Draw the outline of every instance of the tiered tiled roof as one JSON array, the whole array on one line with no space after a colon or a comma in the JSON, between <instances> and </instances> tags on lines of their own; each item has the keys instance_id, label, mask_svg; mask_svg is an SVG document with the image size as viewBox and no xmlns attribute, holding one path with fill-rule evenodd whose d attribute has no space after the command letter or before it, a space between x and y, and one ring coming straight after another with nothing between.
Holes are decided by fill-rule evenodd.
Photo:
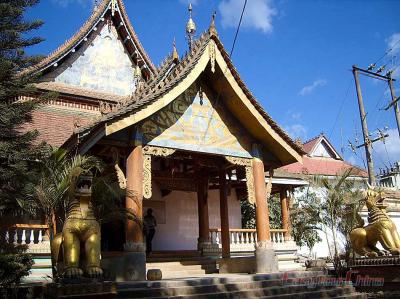
<instances>
[{"instance_id":1,"label":"tiered tiled roof","mask_svg":"<svg viewBox=\"0 0 400 299\"><path fill-rule=\"evenodd\" d=\"M233 65L227 52L216 34L205 32L195 41L191 50L184 56L180 62L171 69L166 62L157 73L150 81L143 84L136 90L129 101L118 110L105 115L100 121L83 128L78 132L81 135L88 135L97 128L104 126L104 124L110 121L115 121L122 118L143 108L154 102L168 92L186 77L195 66L209 44L210 40L213 40L217 46L235 79L245 95L256 109L279 136L300 154L304 153L303 149L290 138L272 119L254 97L241 79L236 69ZM170 70L167 74L162 70Z\"/></svg>"}]
</instances>

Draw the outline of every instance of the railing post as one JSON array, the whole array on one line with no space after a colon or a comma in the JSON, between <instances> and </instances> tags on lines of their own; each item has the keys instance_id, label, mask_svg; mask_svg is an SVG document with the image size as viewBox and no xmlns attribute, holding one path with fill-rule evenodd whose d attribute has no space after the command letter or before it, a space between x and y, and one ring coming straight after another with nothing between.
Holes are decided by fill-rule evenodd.
<instances>
[{"instance_id":1,"label":"railing post","mask_svg":"<svg viewBox=\"0 0 400 299\"><path fill-rule=\"evenodd\" d=\"M42 229L39 229L38 240L39 245L41 243L42 243L43 240Z\"/></svg>"},{"instance_id":2,"label":"railing post","mask_svg":"<svg viewBox=\"0 0 400 299\"><path fill-rule=\"evenodd\" d=\"M289 216L288 197L287 192L288 194L288 192L287 188L282 187L280 190L281 213L282 217L282 228L287 231L285 231L284 236L284 240L286 241L290 240L289 221L290 221Z\"/></svg>"},{"instance_id":3,"label":"railing post","mask_svg":"<svg viewBox=\"0 0 400 299\"><path fill-rule=\"evenodd\" d=\"M18 242L18 231L16 228L14 231L14 243L17 244Z\"/></svg>"},{"instance_id":4,"label":"railing post","mask_svg":"<svg viewBox=\"0 0 400 299\"><path fill-rule=\"evenodd\" d=\"M30 244L34 244L34 231L35 230L31 229L30 234L30 241L29 239L30 243L29 241Z\"/></svg>"}]
</instances>

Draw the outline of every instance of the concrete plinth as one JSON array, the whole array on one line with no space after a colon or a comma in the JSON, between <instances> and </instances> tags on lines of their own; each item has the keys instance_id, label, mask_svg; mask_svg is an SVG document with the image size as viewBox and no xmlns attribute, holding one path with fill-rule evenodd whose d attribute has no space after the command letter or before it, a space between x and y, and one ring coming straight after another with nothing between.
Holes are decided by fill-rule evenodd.
<instances>
[{"instance_id":1,"label":"concrete plinth","mask_svg":"<svg viewBox=\"0 0 400 299\"><path fill-rule=\"evenodd\" d=\"M278 259L276 255L271 242L269 241L265 241L263 242L259 242L256 249L255 253L256 261L256 273L268 273L275 272L279 271L278 263Z\"/></svg>"},{"instance_id":2,"label":"concrete plinth","mask_svg":"<svg viewBox=\"0 0 400 299\"><path fill-rule=\"evenodd\" d=\"M130 250L126 247L124 252L117 256L113 256L102 259L102 267L105 271L107 278L118 282L127 281L141 281L146 280L146 256L144 248L144 244L136 244L136 246L130 246Z\"/></svg>"},{"instance_id":3,"label":"concrete plinth","mask_svg":"<svg viewBox=\"0 0 400 299\"><path fill-rule=\"evenodd\" d=\"M256 265L254 256L250 256L248 257L240 257L226 258L222 258L218 260L219 272L220 274L229 273L248 273L250 274L255 273Z\"/></svg>"},{"instance_id":4,"label":"concrete plinth","mask_svg":"<svg viewBox=\"0 0 400 299\"><path fill-rule=\"evenodd\" d=\"M146 278L146 256L145 252L126 252L124 253L123 264L123 271L124 281L141 280L145 280Z\"/></svg>"},{"instance_id":5,"label":"concrete plinth","mask_svg":"<svg viewBox=\"0 0 400 299\"><path fill-rule=\"evenodd\" d=\"M44 297L54 299L65 299L69 298L80 299L88 298L99 299L108 299L115 298L117 294L116 285L114 282L100 282L91 281L87 282L66 284L52 283L46 285L44 291Z\"/></svg>"}]
</instances>

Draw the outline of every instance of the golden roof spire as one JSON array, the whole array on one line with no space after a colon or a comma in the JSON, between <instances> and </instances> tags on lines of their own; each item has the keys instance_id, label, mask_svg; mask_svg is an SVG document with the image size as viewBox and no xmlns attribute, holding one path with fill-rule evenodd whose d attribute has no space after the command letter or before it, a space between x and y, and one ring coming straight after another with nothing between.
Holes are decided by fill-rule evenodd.
<instances>
[{"instance_id":1,"label":"golden roof spire","mask_svg":"<svg viewBox=\"0 0 400 299\"><path fill-rule=\"evenodd\" d=\"M190 3L188 8L189 14L189 19L186 26L186 31L188 42L189 50L190 48L191 50L194 39L194 37L196 30L196 26L192 18L192 4Z\"/></svg>"},{"instance_id":2,"label":"golden roof spire","mask_svg":"<svg viewBox=\"0 0 400 299\"><path fill-rule=\"evenodd\" d=\"M173 49L172 58L174 62L179 62L179 57L176 47L175 37L174 39L173 44Z\"/></svg>"},{"instance_id":3,"label":"golden roof spire","mask_svg":"<svg viewBox=\"0 0 400 299\"><path fill-rule=\"evenodd\" d=\"M209 34L211 35L218 36L217 29L216 31L215 21L216 13L214 10L209 28Z\"/></svg>"},{"instance_id":4,"label":"golden roof spire","mask_svg":"<svg viewBox=\"0 0 400 299\"><path fill-rule=\"evenodd\" d=\"M187 34L194 34L196 30L196 26L192 18L192 4L190 3L188 8L189 14L189 19L186 26L186 30Z\"/></svg>"}]
</instances>

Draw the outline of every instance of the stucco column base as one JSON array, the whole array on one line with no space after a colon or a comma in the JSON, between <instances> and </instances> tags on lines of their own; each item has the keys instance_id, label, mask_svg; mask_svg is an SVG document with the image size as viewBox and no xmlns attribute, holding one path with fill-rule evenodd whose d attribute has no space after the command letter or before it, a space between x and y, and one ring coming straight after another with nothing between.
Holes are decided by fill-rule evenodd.
<instances>
[{"instance_id":1,"label":"stucco column base","mask_svg":"<svg viewBox=\"0 0 400 299\"><path fill-rule=\"evenodd\" d=\"M219 249L217 244L214 244L217 246L212 246L214 245L210 242L208 241L198 241L197 247L199 252L204 256L215 255L217 252L218 254L218 249Z\"/></svg>"},{"instance_id":2,"label":"stucco column base","mask_svg":"<svg viewBox=\"0 0 400 299\"><path fill-rule=\"evenodd\" d=\"M272 242L268 241L262 241L257 244L255 253L256 261L256 273L268 273L275 272L279 271L278 262L278 260L274 250Z\"/></svg>"},{"instance_id":3,"label":"stucco column base","mask_svg":"<svg viewBox=\"0 0 400 299\"><path fill-rule=\"evenodd\" d=\"M122 256L118 259L112 267L116 269L116 281L129 281L146 280L146 262L145 243L137 243L129 242L124 245L124 252Z\"/></svg>"}]
</instances>

